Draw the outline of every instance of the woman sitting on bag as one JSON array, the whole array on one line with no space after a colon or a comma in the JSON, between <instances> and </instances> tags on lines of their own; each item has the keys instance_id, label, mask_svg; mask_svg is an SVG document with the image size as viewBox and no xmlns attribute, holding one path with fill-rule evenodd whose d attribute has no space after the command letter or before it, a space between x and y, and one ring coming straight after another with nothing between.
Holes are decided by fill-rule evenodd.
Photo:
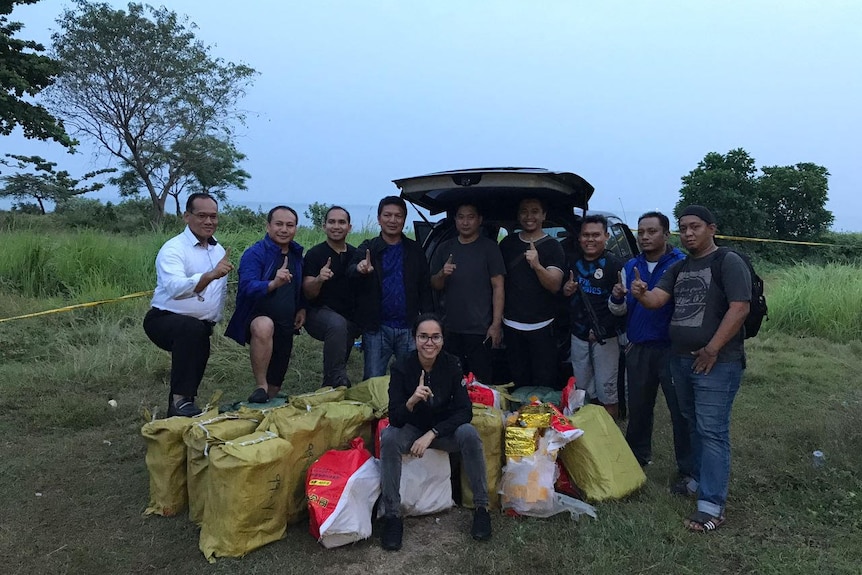
<instances>
[{"instance_id":1,"label":"woman sitting on bag","mask_svg":"<svg viewBox=\"0 0 862 575\"><path fill-rule=\"evenodd\" d=\"M398 550L402 547L403 524L401 513L400 489L402 454L422 457L426 449L432 448L450 452L461 452L462 464L467 474L476 507L471 532L474 539L487 541L491 536L491 523L488 511L487 477L482 443L476 429L471 425L472 407L466 388L462 383L463 374L459 359L443 350L443 329L441 320L435 314L427 313L417 317L412 329L416 350L392 365L389 392L389 410L390 426L383 430L381 440L382 498L384 513L382 547L387 550Z\"/></svg>"}]
</instances>

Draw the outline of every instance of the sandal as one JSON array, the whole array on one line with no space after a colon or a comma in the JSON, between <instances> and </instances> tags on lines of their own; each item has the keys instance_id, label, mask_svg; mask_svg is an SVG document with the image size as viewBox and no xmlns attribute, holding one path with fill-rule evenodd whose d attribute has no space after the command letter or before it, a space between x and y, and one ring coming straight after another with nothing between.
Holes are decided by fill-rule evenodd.
<instances>
[{"instance_id":1,"label":"sandal","mask_svg":"<svg viewBox=\"0 0 862 575\"><path fill-rule=\"evenodd\" d=\"M715 517L705 512L697 511L688 518L684 523L685 526L688 530L696 532L709 532L718 529L726 520L725 516L721 516Z\"/></svg>"}]
</instances>

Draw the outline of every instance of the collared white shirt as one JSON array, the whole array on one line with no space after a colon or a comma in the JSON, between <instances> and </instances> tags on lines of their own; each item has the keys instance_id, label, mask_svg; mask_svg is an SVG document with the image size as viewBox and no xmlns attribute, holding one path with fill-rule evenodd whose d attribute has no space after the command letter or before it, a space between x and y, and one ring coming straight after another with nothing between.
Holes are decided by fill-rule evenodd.
<instances>
[{"instance_id":1,"label":"collared white shirt","mask_svg":"<svg viewBox=\"0 0 862 575\"><path fill-rule=\"evenodd\" d=\"M227 276L214 280L200 294L193 292L203 274L212 270L225 255L225 249L219 244L211 245L205 242L203 246L187 226L183 232L167 241L159 251L156 260L157 283L151 303L152 307L208 321L218 322L221 318L227 291Z\"/></svg>"}]
</instances>

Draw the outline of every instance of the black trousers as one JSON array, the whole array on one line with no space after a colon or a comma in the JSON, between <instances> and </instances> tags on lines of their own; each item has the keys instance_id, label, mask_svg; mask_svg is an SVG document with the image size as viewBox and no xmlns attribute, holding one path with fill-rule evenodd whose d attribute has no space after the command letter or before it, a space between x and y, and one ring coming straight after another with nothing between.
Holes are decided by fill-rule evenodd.
<instances>
[{"instance_id":1,"label":"black trousers","mask_svg":"<svg viewBox=\"0 0 862 575\"><path fill-rule=\"evenodd\" d=\"M679 474L691 477L692 471L689 456L691 452L688 427L680 409L670 369L670 347L633 344L625 351L628 380L628 422L626 432L626 439L639 463L644 466L652 457L652 441L655 403L659 386L661 387L669 410L673 434L675 457Z\"/></svg>"},{"instance_id":2,"label":"black trousers","mask_svg":"<svg viewBox=\"0 0 862 575\"><path fill-rule=\"evenodd\" d=\"M188 397L195 397L204 374L210 352L210 339L214 323L151 307L144 319L143 326L148 338L159 347L171 353L172 358L171 371L171 393Z\"/></svg>"},{"instance_id":3,"label":"black trousers","mask_svg":"<svg viewBox=\"0 0 862 575\"><path fill-rule=\"evenodd\" d=\"M472 372L481 383L488 385L493 384L493 378L491 354L490 348L491 342L482 343L486 339L485 335L468 334L447 332L444 342L444 349L460 359L464 374Z\"/></svg>"},{"instance_id":4,"label":"black trousers","mask_svg":"<svg viewBox=\"0 0 862 575\"><path fill-rule=\"evenodd\" d=\"M289 365L292 352L294 335L294 330L292 326L286 326L275 323L273 332L272 351L271 357L267 369L267 383L272 386L280 388L283 385Z\"/></svg>"},{"instance_id":5,"label":"black trousers","mask_svg":"<svg viewBox=\"0 0 862 575\"><path fill-rule=\"evenodd\" d=\"M504 325L504 342L512 376L516 388L527 386L543 386L558 389L557 372L559 365L557 348L552 323L540 329L531 331L523 331Z\"/></svg>"}]
</instances>

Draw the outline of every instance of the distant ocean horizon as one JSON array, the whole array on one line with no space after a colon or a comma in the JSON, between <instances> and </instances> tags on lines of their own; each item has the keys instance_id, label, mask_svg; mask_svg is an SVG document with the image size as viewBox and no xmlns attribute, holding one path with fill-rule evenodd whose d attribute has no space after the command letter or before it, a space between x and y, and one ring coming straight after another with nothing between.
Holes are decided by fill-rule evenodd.
<instances>
[{"instance_id":1,"label":"distant ocean horizon","mask_svg":"<svg viewBox=\"0 0 862 575\"><path fill-rule=\"evenodd\" d=\"M339 204L349 212L354 230L368 228L377 229L377 205L345 204ZM237 201L228 200L229 205L243 206L255 211L265 213L279 204L278 202L249 200ZM298 213L300 226L311 227L312 223L310 218L305 215L310 203L286 203ZM414 220L422 220L414 208L408 203L408 214L405 229L412 230ZM441 219L443 214L430 218L434 220ZM336 204L333 202L327 205Z\"/></svg>"}]
</instances>

